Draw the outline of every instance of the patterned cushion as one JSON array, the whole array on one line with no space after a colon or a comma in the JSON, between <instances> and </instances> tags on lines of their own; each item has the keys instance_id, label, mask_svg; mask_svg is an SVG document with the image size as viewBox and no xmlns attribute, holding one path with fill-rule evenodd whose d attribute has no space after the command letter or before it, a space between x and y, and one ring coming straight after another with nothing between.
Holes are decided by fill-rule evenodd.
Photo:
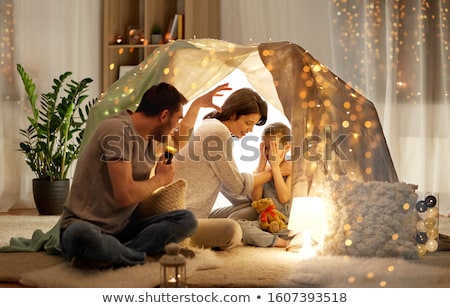
<instances>
[{"instance_id":1,"label":"patterned cushion","mask_svg":"<svg viewBox=\"0 0 450 308\"><path fill-rule=\"evenodd\" d=\"M134 212L139 216L144 217L152 216L161 213L181 209L185 209L185 196L187 183L184 179L180 179L174 182L173 182L168 185L161 188L156 191L150 196L139 204Z\"/></svg>"},{"instance_id":2,"label":"patterned cushion","mask_svg":"<svg viewBox=\"0 0 450 308\"><path fill-rule=\"evenodd\" d=\"M404 183L372 182L358 182L343 178L341 180L331 183L330 188L331 193L328 201L327 220L328 227L319 254L326 255L346 255L358 257L402 257L406 259L418 259L418 252L415 240L417 217L415 206L418 196L415 192L416 186Z\"/></svg>"}]
</instances>

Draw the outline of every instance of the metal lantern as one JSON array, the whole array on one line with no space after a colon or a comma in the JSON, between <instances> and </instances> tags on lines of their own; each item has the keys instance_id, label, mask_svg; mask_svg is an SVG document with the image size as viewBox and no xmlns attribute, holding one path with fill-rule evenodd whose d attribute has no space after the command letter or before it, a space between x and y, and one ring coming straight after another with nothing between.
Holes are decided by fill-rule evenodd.
<instances>
[{"instance_id":1,"label":"metal lantern","mask_svg":"<svg viewBox=\"0 0 450 308\"><path fill-rule=\"evenodd\" d=\"M160 287L167 288L182 288L186 287L186 260L184 256L179 253L180 249L177 243L168 243L165 247L166 254L161 257L160 262L161 267L160 280Z\"/></svg>"}]
</instances>

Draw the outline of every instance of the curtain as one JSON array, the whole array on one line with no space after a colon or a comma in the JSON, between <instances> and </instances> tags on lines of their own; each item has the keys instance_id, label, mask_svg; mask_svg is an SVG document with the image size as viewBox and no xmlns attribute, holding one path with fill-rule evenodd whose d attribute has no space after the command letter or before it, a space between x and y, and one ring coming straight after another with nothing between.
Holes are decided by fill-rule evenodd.
<instances>
[{"instance_id":1,"label":"curtain","mask_svg":"<svg viewBox=\"0 0 450 308\"><path fill-rule=\"evenodd\" d=\"M260 43L267 41L291 41L301 46L376 106L399 181L418 185L419 199L429 193L438 194L440 214L450 215L450 165L446 162L449 151L450 117L448 90L450 78L449 61L449 0L321 0L317 1L297 0L229 0L222 2L222 38L240 44Z\"/></svg>"},{"instance_id":2,"label":"curtain","mask_svg":"<svg viewBox=\"0 0 450 308\"><path fill-rule=\"evenodd\" d=\"M28 105L21 82L16 70L16 64L20 63L32 78L39 92L48 92L55 77L66 71L71 71L74 81L90 76L94 81L87 94L93 97L98 96L101 83L100 75L101 43L101 20L100 16L101 0L38 0L0 0L0 7L1 24L0 63L1 74L0 85L0 213L12 208L34 208L31 185L31 181L34 175L26 164L24 154L17 151L21 137L18 129L28 127L26 116L30 115Z\"/></svg>"},{"instance_id":3,"label":"curtain","mask_svg":"<svg viewBox=\"0 0 450 308\"><path fill-rule=\"evenodd\" d=\"M391 155L400 181L417 184L419 194L438 193L441 214L450 215L450 166L446 161L446 155L449 151L449 106L448 89L450 80L448 34L449 0L316 0L223 0L221 4L221 23L222 39L244 45L267 42L290 41L300 46L376 105ZM20 138L18 130L26 125L27 107L14 65L20 62L29 72L40 90L48 90L53 77L67 70L73 71L75 79L90 77L95 80L91 89L97 96L101 82L101 0L0 0L1 29L0 78L0 212L13 207L33 207L31 192L31 180L33 176L24 162L23 154L16 151Z\"/></svg>"},{"instance_id":4,"label":"curtain","mask_svg":"<svg viewBox=\"0 0 450 308\"><path fill-rule=\"evenodd\" d=\"M450 166L447 162L447 154L449 150L450 114L448 91L450 78L449 21L449 0L390 0L364 1L360 0L336 1L330 3L334 69L350 84L376 104L382 121L386 138L400 179L406 182L418 184L419 198L428 193L439 194L440 213L448 215L450 211Z\"/></svg>"}]
</instances>

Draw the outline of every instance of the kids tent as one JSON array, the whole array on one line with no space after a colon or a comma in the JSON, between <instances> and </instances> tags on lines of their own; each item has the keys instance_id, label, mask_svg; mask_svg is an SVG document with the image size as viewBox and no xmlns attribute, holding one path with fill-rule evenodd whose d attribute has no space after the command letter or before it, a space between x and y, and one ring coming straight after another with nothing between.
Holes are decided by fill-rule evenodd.
<instances>
[{"instance_id":1,"label":"kids tent","mask_svg":"<svg viewBox=\"0 0 450 308\"><path fill-rule=\"evenodd\" d=\"M290 122L292 131L293 189L293 196L305 196L315 193L326 179L337 179L343 176L356 181L373 181L398 182L397 176L374 104L361 95L317 60L303 48L290 42L271 42L248 46L239 45L224 41L211 39L196 39L192 40L177 40L157 48L137 66L113 83L101 97L91 110L84 139L86 141L98 123L107 117L124 109L135 110L145 90L154 84L164 81L172 84L190 100L218 84L227 76L236 70L240 70L255 90L270 104L283 113Z\"/></svg>"}]
</instances>

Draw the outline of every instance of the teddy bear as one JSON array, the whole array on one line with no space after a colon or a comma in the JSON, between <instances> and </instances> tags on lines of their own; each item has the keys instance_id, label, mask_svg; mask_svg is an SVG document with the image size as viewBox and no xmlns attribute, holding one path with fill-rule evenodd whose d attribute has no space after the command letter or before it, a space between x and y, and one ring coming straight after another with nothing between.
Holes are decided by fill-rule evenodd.
<instances>
[{"instance_id":1,"label":"teddy bear","mask_svg":"<svg viewBox=\"0 0 450 308\"><path fill-rule=\"evenodd\" d=\"M282 230L287 228L287 223L288 219L283 213L277 210L272 199L270 198L263 198L252 202L252 206L259 214L259 221L262 229L271 233L276 233Z\"/></svg>"}]
</instances>

